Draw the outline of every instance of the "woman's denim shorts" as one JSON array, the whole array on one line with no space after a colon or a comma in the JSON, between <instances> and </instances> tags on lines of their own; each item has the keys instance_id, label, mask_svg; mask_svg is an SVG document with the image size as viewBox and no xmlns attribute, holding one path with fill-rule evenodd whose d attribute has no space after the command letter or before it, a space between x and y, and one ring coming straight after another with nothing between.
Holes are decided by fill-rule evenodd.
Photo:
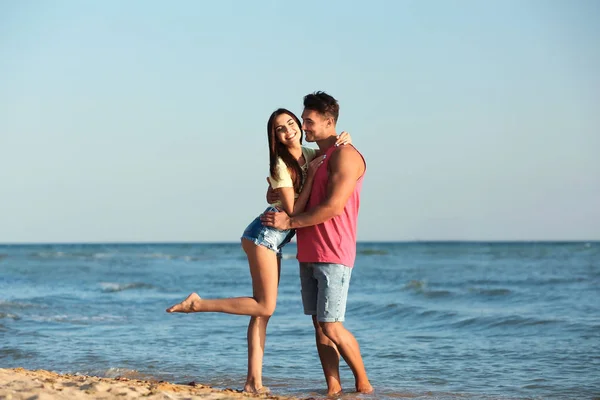
<instances>
[{"instance_id":1,"label":"woman's denim shorts","mask_svg":"<svg viewBox=\"0 0 600 400\"><path fill-rule=\"evenodd\" d=\"M259 216L251 222L245 230L242 236L242 239L246 239L251 241L257 245L261 245L275 252L279 258L281 256L281 250L284 245L290 242L295 234L295 230L279 230L272 227L263 226ZM280 210L270 205L265 211L272 211L276 212Z\"/></svg>"}]
</instances>

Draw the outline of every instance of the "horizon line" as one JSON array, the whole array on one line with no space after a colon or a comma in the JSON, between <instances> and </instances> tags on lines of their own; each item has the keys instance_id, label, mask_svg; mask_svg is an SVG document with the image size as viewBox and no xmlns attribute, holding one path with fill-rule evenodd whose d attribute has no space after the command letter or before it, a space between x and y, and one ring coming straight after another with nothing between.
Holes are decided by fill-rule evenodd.
<instances>
[{"instance_id":1,"label":"horizon line","mask_svg":"<svg viewBox=\"0 0 600 400\"><path fill-rule=\"evenodd\" d=\"M415 239L411 240L359 240L356 244L385 244L402 243L406 244L429 243L600 243L600 239L491 239L487 240L481 239L430 239L426 240ZM92 241L70 242L0 242L0 246L15 246L22 245L26 246L45 245L145 245L195 244L239 244L239 241L113 241ZM290 243L296 244L298 242L295 241Z\"/></svg>"}]
</instances>

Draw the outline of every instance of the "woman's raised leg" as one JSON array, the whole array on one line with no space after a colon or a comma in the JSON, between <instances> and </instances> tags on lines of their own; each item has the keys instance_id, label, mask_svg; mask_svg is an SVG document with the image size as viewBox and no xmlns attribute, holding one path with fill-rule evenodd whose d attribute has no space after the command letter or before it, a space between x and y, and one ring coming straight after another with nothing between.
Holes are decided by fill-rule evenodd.
<instances>
[{"instance_id":1,"label":"woman's raised leg","mask_svg":"<svg viewBox=\"0 0 600 400\"><path fill-rule=\"evenodd\" d=\"M277 259L275 252L263 246L259 246L248 240L242 238L242 246L247 255L252 279L254 297L242 297L218 299L203 299L194 292L183 301L170 307L166 311L170 313L177 312L183 313L202 312L219 312L231 314L268 317L274 312L276 304L278 276Z\"/></svg>"}]
</instances>

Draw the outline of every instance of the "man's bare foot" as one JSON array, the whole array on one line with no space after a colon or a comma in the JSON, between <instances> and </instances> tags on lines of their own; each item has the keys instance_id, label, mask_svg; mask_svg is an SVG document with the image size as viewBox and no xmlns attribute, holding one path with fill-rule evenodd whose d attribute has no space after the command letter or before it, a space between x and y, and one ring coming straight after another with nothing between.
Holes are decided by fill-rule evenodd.
<instances>
[{"instance_id":1,"label":"man's bare foot","mask_svg":"<svg viewBox=\"0 0 600 400\"><path fill-rule=\"evenodd\" d=\"M243 392L249 393L260 394L268 394L271 392L269 388L264 386L257 388L247 383L244 387Z\"/></svg>"},{"instance_id":2,"label":"man's bare foot","mask_svg":"<svg viewBox=\"0 0 600 400\"><path fill-rule=\"evenodd\" d=\"M361 384L356 384L356 391L360 393L372 393L374 390L370 383L368 382Z\"/></svg>"},{"instance_id":3,"label":"man's bare foot","mask_svg":"<svg viewBox=\"0 0 600 400\"><path fill-rule=\"evenodd\" d=\"M171 313L177 312L182 313L189 313L193 312L198 311L196 307L201 300L200 296L196 293L192 293L182 302L172 306L165 311Z\"/></svg>"}]
</instances>

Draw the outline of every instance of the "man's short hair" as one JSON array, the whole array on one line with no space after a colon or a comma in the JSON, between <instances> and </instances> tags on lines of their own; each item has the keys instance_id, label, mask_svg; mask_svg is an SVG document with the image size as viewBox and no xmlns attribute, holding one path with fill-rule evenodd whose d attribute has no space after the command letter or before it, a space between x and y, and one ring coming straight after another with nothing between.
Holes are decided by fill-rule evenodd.
<instances>
[{"instance_id":1,"label":"man's short hair","mask_svg":"<svg viewBox=\"0 0 600 400\"><path fill-rule=\"evenodd\" d=\"M309 94L304 97L304 108L310 110L316 111L322 115L328 117L333 117L335 123L336 123L339 115L339 105L336 99L326 93L321 91L319 91Z\"/></svg>"}]
</instances>

